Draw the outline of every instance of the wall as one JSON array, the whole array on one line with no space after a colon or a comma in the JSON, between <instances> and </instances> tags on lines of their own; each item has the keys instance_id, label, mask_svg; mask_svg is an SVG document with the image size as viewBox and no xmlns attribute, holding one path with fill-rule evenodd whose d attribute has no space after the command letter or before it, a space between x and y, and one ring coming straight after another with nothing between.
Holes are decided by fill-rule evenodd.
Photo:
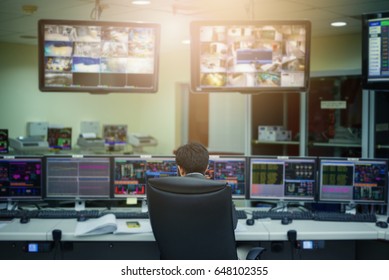
<instances>
[{"instance_id":1,"label":"wall","mask_svg":"<svg viewBox=\"0 0 389 280\"><path fill-rule=\"evenodd\" d=\"M160 65L159 90L157 94L132 94L114 93L106 95L93 95L86 93L73 93L39 92L38 84L37 46L28 45L5 44L0 44L0 128L8 128L10 137L26 136L26 123L30 121L44 121L54 124L69 126L73 128L73 142L75 143L79 134L80 121L98 121L102 124L127 124L130 132L137 132L150 134L157 138L160 144L156 147L146 148L146 151L156 154L170 154L176 145L175 133L175 81L187 80L189 69L187 69L188 62L187 51L175 50L161 53Z\"/></svg>"},{"instance_id":2,"label":"wall","mask_svg":"<svg viewBox=\"0 0 389 280\"><path fill-rule=\"evenodd\" d=\"M169 154L181 143L181 130L183 126L178 125L178 120L183 118L182 102L177 102L177 83L189 82L190 69L189 62L189 46L171 47L175 44L180 44L177 34L171 29L176 27L172 26L163 26L162 31L161 47L159 89L158 93L145 95L135 94L123 94L115 93L107 95L93 95L81 93L41 93L38 88L37 46L9 44L0 43L0 128L9 128L11 138L26 134L26 123L30 121L46 121L53 124L62 124L73 128L73 141L76 141L81 121L98 121L102 124L127 124L130 132L138 132L151 134L159 140L159 146L145 150L155 154ZM210 147L214 150L244 152L245 146L249 144L245 137L243 128L248 120L246 109L246 95L221 93L210 95ZM352 69L360 69L360 53L361 45L359 35L350 35L333 37L313 38L312 47L311 71L340 71Z\"/></svg>"},{"instance_id":3,"label":"wall","mask_svg":"<svg viewBox=\"0 0 389 280\"><path fill-rule=\"evenodd\" d=\"M361 70L361 51L362 43L360 34L353 34L349 35L328 37L313 38L311 45L311 72L335 72Z\"/></svg>"}]
</instances>

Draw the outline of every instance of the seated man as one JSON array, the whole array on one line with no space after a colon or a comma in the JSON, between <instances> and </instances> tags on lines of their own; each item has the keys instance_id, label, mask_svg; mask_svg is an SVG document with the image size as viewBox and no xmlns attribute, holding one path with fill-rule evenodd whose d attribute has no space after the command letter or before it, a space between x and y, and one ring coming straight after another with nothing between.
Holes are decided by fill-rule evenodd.
<instances>
[{"instance_id":1,"label":"seated man","mask_svg":"<svg viewBox=\"0 0 389 280\"><path fill-rule=\"evenodd\" d=\"M207 170L209 162L209 154L206 148L202 144L196 143L188 143L178 148L175 153L176 161L178 168L179 175L182 176L194 177L202 179L207 179L205 173ZM237 223L237 219L235 211L235 207L236 206L232 205L233 213L232 213L234 228L235 230Z\"/></svg>"}]
</instances>

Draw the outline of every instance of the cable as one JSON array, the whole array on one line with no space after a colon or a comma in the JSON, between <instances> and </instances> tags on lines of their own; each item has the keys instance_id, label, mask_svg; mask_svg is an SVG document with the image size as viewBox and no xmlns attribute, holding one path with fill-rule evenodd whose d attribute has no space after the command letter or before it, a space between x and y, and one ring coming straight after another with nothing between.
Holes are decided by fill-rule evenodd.
<instances>
[{"instance_id":1,"label":"cable","mask_svg":"<svg viewBox=\"0 0 389 280\"><path fill-rule=\"evenodd\" d=\"M90 14L90 18L93 20L99 20L104 9L105 7L106 9L106 5L102 5L100 4L100 0L96 0L95 2L95 6L92 10Z\"/></svg>"}]
</instances>

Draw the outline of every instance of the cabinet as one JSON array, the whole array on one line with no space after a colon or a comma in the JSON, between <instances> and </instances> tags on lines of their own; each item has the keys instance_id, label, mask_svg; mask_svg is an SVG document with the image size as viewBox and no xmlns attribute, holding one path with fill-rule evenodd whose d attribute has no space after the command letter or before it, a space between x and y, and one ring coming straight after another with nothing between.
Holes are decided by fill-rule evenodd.
<instances>
[{"instance_id":1,"label":"cabinet","mask_svg":"<svg viewBox=\"0 0 389 280\"><path fill-rule=\"evenodd\" d=\"M374 123L375 123L374 131L375 139L374 144L375 148L374 152L374 156L380 158L389 158L389 111L388 113L389 105L389 91L375 91L375 106L374 104L375 111L374 117L375 119Z\"/></svg>"},{"instance_id":2,"label":"cabinet","mask_svg":"<svg viewBox=\"0 0 389 280\"><path fill-rule=\"evenodd\" d=\"M251 98L251 119L252 127L251 133L252 137L251 148L251 153L254 155L299 155L299 149L300 111L300 92L292 92L290 93L265 93L253 95ZM258 126L282 126L287 130L291 130L291 141L262 141L258 140Z\"/></svg>"},{"instance_id":3,"label":"cabinet","mask_svg":"<svg viewBox=\"0 0 389 280\"><path fill-rule=\"evenodd\" d=\"M251 99L251 154L256 155L281 155L296 156L300 155L319 156L330 156L361 157L362 151L361 139L362 129L362 92L360 75L345 75L338 76L312 77L310 81L310 90L304 95L298 92L292 93L266 93L253 95ZM258 127L261 125L283 126L292 133L292 141L277 141L271 142L258 140Z\"/></svg>"},{"instance_id":4,"label":"cabinet","mask_svg":"<svg viewBox=\"0 0 389 280\"><path fill-rule=\"evenodd\" d=\"M312 156L328 156L351 157L361 157L362 153L361 139L362 131L362 96L361 79L359 75L353 76L313 77L310 81L310 88L308 96L308 154Z\"/></svg>"}]
</instances>

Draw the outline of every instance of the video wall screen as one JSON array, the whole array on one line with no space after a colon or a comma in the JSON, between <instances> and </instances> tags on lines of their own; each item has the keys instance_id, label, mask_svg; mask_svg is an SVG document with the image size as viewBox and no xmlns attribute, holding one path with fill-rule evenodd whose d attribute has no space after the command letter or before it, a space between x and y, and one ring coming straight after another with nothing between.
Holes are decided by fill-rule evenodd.
<instances>
[{"instance_id":1,"label":"video wall screen","mask_svg":"<svg viewBox=\"0 0 389 280\"><path fill-rule=\"evenodd\" d=\"M55 20L40 20L38 25L39 29L39 87L41 91L68 91L102 93L114 92L155 93L158 89L158 77L160 25L153 23L137 23L89 21Z\"/></svg>"},{"instance_id":2,"label":"video wall screen","mask_svg":"<svg viewBox=\"0 0 389 280\"><path fill-rule=\"evenodd\" d=\"M191 23L191 86L193 92L241 92L246 93L284 91L304 91L308 90L309 76L311 25L309 21L197 21Z\"/></svg>"}]
</instances>

